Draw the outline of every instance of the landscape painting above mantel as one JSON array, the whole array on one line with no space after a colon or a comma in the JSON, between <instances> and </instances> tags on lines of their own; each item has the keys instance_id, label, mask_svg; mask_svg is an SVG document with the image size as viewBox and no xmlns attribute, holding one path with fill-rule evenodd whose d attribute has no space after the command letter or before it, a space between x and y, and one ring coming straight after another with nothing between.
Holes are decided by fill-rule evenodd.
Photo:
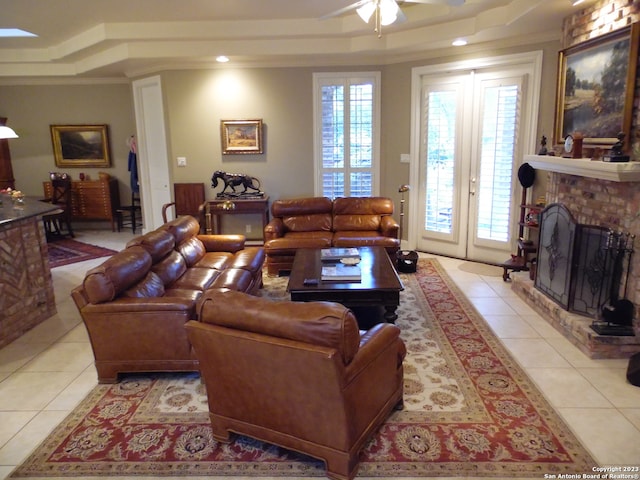
<instances>
[{"instance_id":1,"label":"landscape painting above mantel","mask_svg":"<svg viewBox=\"0 0 640 480\"><path fill-rule=\"evenodd\" d=\"M617 137L622 131L628 141L631 123L640 31L638 22L629 26L587 41L561 51L559 56L556 116L555 123L555 144L563 143L566 136L578 131L584 135L584 144L593 147L599 146L609 147L618 141Z\"/></svg>"}]
</instances>

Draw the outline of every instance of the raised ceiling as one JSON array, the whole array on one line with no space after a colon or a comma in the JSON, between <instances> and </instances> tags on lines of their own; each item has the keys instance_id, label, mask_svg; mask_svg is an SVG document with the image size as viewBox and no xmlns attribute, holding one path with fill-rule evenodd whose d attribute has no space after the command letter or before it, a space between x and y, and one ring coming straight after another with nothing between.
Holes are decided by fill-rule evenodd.
<instances>
[{"instance_id":1,"label":"raised ceiling","mask_svg":"<svg viewBox=\"0 0 640 480\"><path fill-rule=\"evenodd\" d=\"M228 65L247 66L380 65L421 58L437 57L449 53L453 39L464 37L469 41L468 50L560 39L562 20L576 10L569 0L469 0L461 7L399 3L407 19L403 24L384 27L381 39L352 11L342 16L321 20L322 16L348 5L355 0L179 0L0 0L0 27L16 27L37 34L38 38L0 38L0 78L71 77L127 78L170 69L214 67L216 56L224 54L232 59Z\"/></svg>"}]
</instances>

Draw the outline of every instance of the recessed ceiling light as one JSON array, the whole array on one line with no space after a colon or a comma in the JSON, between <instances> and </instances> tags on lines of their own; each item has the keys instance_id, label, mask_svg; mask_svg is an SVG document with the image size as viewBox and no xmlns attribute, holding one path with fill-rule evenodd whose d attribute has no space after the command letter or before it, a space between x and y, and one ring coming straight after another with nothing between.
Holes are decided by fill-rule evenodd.
<instances>
[{"instance_id":1,"label":"recessed ceiling light","mask_svg":"<svg viewBox=\"0 0 640 480\"><path fill-rule=\"evenodd\" d=\"M464 46L468 43L466 39L457 39L452 42L453 47L454 46Z\"/></svg>"},{"instance_id":2,"label":"recessed ceiling light","mask_svg":"<svg viewBox=\"0 0 640 480\"><path fill-rule=\"evenodd\" d=\"M0 37L37 37L37 35L17 28L0 28Z\"/></svg>"},{"instance_id":3,"label":"recessed ceiling light","mask_svg":"<svg viewBox=\"0 0 640 480\"><path fill-rule=\"evenodd\" d=\"M221 63L225 63L229 61L229 58L223 55L219 55L221 56L216 57L216 61Z\"/></svg>"}]
</instances>

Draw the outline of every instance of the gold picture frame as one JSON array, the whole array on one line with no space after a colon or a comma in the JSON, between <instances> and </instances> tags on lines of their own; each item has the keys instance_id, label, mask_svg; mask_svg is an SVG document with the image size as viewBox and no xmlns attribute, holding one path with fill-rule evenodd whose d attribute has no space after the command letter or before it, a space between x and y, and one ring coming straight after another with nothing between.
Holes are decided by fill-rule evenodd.
<instances>
[{"instance_id":1,"label":"gold picture frame","mask_svg":"<svg viewBox=\"0 0 640 480\"><path fill-rule=\"evenodd\" d=\"M585 147L600 147L609 148L618 141L617 135L622 132L625 136L625 144L628 145L631 125L640 33L639 23L636 23L607 34L591 39L559 52L554 140L556 144L563 144L566 136L579 131L584 137L583 143Z\"/></svg>"},{"instance_id":2,"label":"gold picture frame","mask_svg":"<svg viewBox=\"0 0 640 480\"><path fill-rule=\"evenodd\" d=\"M108 125L104 124L97 125L50 125L50 129L56 166L64 168L87 167L110 167L111 163L108 132Z\"/></svg>"},{"instance_id":3,"label":"gold picture frame","mask_svg":"<svg viewBox=\"0 0 640 480\"><path fill-rule=\"evenodd\" d=\"M263 154L263 123L262 119L252 119L250 120L221 120L221 135L222 155L237 154Z\"/></svg>"}]
</instances>

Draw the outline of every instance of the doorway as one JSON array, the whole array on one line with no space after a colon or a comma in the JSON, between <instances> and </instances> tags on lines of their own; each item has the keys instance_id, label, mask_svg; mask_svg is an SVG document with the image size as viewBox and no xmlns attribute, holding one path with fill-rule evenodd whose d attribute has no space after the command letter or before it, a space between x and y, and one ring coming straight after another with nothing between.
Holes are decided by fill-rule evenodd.
<instances>
[{"instance_id":1,"label":"doorway","mask_svg":"<svg viewBox=\"0 0 640 480\"><path fill-rule=\"evenodd\" d=\"M534 53L477 60L478 61L418 68L414 69L412 81L412 103L411 200L413 207L409 219L409 242L418 250L453 257L498 264L504 261L516 247L520 191L516 173L524 154L534 151L539 95L542 53Z\"/></svg>"},{"instance_id":2,"label":"doorway","mask_svg":"<svg viewBox=\"0 0 640 480\"><path fill-rule=\"evenodd\" d=\"M169 171L169 161L165 131L164 113L161 81L159 76L133 81L133 91L138 141L138 158L139 178L143 216L144 232L151 231L163 224L161 206L171 202Z\"/></svg>"}]
</instances>

